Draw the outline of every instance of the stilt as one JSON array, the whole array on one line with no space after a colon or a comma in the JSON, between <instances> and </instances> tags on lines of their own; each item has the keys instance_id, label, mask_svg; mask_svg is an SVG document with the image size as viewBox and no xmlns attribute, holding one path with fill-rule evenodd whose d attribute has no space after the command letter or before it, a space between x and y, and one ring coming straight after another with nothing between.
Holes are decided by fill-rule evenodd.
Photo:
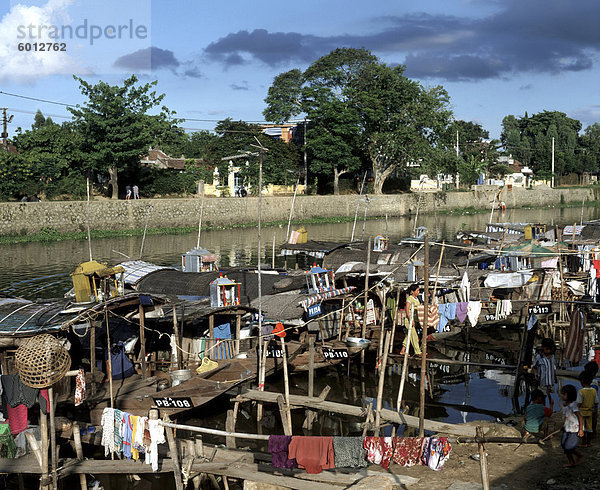
<instances>
[{"instance_id":1,"label":"stilt","mask_svg":"<svg viewBox=\"0 0 600 490\"><path fill-rule=\"evenodd\" d=\"M96 382L95 378L96 362L96 342L95 327L92 321L88 321L88 329L90 336L90 362L91 380L90 391L93 396L96 391Z\"/></svg>"},{"instance_id":2,"label":"stilt","mask_svg":"<svg viewBox=\"0 0 600 490\"><path fill-rule=\"evenodd\" d=\"M141 360L142 378L144 381L147 377L146 349L145 346L145 314L143 305L140 302L139 308L140 330L140 354Z\"/></svg>"},{"instance_id":3,"label":"stilt","mask_svg":"<svg viewBox=\"0 0 600 490\"><path fill-rule=\"evenodd\" d=\"M368 243L367 256L366 269L365 273L364 294L364 304L362 324L361 335L362 339L366 337L367 308L369 285L369 276L371 253L371 237L369 237ZM364 364L365 356L365 352L364 348L361 352L361 364Z\"/></svg>"},{"instance_id":4,"label":"stilt","mask_svg":"<svg viewBox=\"0 0 600 490\"><path fill-rule=\"evenodd\" d=\"M176 310L176 306L173 304L173 332L175 339L176 354L177 364L178 369L183 369L182 357L182 352L180 348L179 335L179 329ZM211 332L210 336L213 337L213 333ZM211 317L212 319L212 314Z\"/></svg>"},{"instance_id":5,"label":"stilt","mask_svg":"<svg viewBox=\"0 0 600 490\"><path fill-rule=\"evenodd\" d=\"M424 437L425 396L425 383L427 364L426 366L427 346L427 334L429 319L429 246L428 233L425 233L424 238L424 321L422 327L421 368L420 391L419 420L419 437Z\"/></svg>"},{"instance_id":6,"label":"stilt","mask_svg":"<svg viewBox=\"0 0 600 490\"><path fill-rule=\"evenodd\" d=\"M170 455L172 460L174 477L176 490L184 490L181 472L179 465L179 457L173 433L173 428L166 426L164 429L166 433L168 442ZM165 422L170 422L169 416L165 416Z\"/></svg>"},{"instance_id":7,"label":"stilt","mask_svg":"<svg viewBox=\"0 0 600 490\"><path fill-rule=\"evenodd\" d=\"M414 321L414 308L409 309L411 312L409 320L409 325L407 335L407 340L404 358L403 359L403 364L400 383L397 399L396 407L396 411L400 413L405 381L407 376L408 370L408 359L410 351L411 341L411 337Z\"/></svg>"},{"instance_id":8,"label":"stilt","mask_svg":"<svg viewBox=\"0 0 600 490\"><path fill-rule=\"evenodd\" d=\"M381 365L379 367L379 379L377 397L376 402L375 425L375 436L378 437L379 435L379 427L381 420L380 414L382 406L382 402L383 390L386 372L386 367L389 349L389 345L391 338L391 332L385 335L385 343L383 347L383 357Z\"/></svg>"},{"instance_id":9,"label":"stilt","mask_svg":"<svg viewBox=\"0 0 600 490\"><path fill-rule=\"evenodd\" d=\"M41 449L42 461L41 490L48 490L49 486L48 471L48 452L49 448L48 431L48 416L40 410L40 420L41 442L42 446Z\"/></svg>"},{"instance_id":10,"label":"stilt","mask_svg":"<svg viewBox=\"0 0 600 490\"><path fill-rule=\"evenodd\" d=\"M54 393L52 385L48 389L49 402L50 408L50 441L51 457L52 479L52 485L54 490L58 489L57 459L56 435L55 414Z\"/></svg>"},{"instance_id":11,"label":"stilt","mask_svg":"<svg viewBox=\"0 0 600 490\"><path fill-rule=\"evenodd\" d=\"M284 435L291 436L292 434L292 430L290 420L288 416L288 412L286 404L283 396L278 395L277 399L277 403L279 410L282 424L284 432Z\"/></svg>"},{"instance_id":12,"label":"stilt","mask_svg":"<svg viewBox=\"0 0 600 490\"><path fill-rule=\"evenodd\" d=\"M285 397L287 418L291 433L292 422L291 417L291 409L289 399L290 395L289 390L289 379L287 361L287 353L285 343L285 337L280 338L283 357L284 386Z\"/></svg>"},{"instance_id":13,"label":"stilt","mask_svg":"<svg viewBox=\"0 0 600 490\"><path fill-rule=\"evenodd\" d=\"M483 490L490 490L488 469L487 461L487 457L484 444L482 443L478 443L479 450L480 464L480 469L481 473L482 483ZM477 427L476 432L478 437L483 437L484 435L482 427Z\"/></svg>"},{"instance_id":14,"label":"stilt","mask_svg":"<svg viewBox=\"0 0 600 490\"><path fill-rule=\"evenodd\" d=\"M83 460L83 452L79 427L78 423L74 423L72 429L75 448L77 460ZM86 474L81 474L79 475L81 490L87 490L88 487L87 484Z\"/></svg>"}]
</instances>

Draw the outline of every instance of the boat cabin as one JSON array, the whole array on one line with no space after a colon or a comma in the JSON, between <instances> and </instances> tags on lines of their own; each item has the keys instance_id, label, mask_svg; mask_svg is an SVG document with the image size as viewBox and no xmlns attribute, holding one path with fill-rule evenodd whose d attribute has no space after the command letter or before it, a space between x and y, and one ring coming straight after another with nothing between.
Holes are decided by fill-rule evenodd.
<instances>
[{"instance_id":1,"label":"boat cabin","mask_svg":"<svg viewBox=\"0 0 600 490\"><path fill-rule=\"evenodd\" d=\"M373 251L376 252L380 252L387 251L389 246L389 238L383 237L382 235L378 235L374 237L373 247Z\"/></svg>"},{"instance_id":2,"label":"boat cabin","mask_svg":"<svg viewBox=\"0 0 600 490\"><path fill-rule=\"evenodd\" d=\"M210 291L211 307L223 307L239 305L240 303L240 295L241 283L237 283L226 277L221 276L210 283Z\"/></svg>"},{"instance_id":3,"label":"boat cabin","mask_svg":"<svg viewBox=\"0 0 600 490\"><path fill-rule=\"evenodd\" d=\"M124 295L124 291L123 274L125 270L122 266L109 267L105 264L92 260L92 261L81 263L71 275L74 289L76 303L98 302Z\"/></svg>"},{"instance_id":4,"label":"boat cabin","mask_svg":"<svg viewBox=\"0 0 600 490\"><path fill-rule=\"evenodd\" d=\"M182 268L183 272L207 272L218 271L218 256L205 249L196 247L182 255Z\"/></svg>"},{"instance_id":5,"label":"boat cabin","mask_svg":"<svg viewBox=\"0 0 600 490\"><path fill-rule=\"evenodd\" d=\"M318 266L314 265L306 274L307 287L310 294L315 294L333 290L335 289L335 279L333 270L328 270Z\"/></svg>"}]
</instances>

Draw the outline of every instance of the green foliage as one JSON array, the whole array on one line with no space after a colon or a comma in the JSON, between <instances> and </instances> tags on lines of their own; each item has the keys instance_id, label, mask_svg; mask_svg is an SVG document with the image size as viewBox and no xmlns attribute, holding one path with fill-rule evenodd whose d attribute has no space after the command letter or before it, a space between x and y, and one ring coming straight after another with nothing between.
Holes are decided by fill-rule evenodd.
<instances>
[{"instance_id":1,"label":"green foliage","mask_svg":"<svg viewBox=\"0 0 600 490\"><path fill-rule=\"evenodd\" d=\"M58 179L47 182L44 187L44 191L48 199L59 198L64 198L67 196L77 199L82 199L86 197L87 191L87 180L79 171L72 171L67 173L65 176Z\"/></svg>"},{"instance_id":2,"label":"green foliage","mask_svg":"<svg viewBox=\"0 0 600 490\"><path fill-rule=\"evenodd\" d=\"M339 48L320 58L309 66L304 73L294 70L277 75L265 100L267 107L263 113L266 119L280 122L304 112L311 121L307 136L307 149L311 159L310 171L329 178L333 175L334 194L339 192L339 177L347 173L356 173L364 162L370 166L374 177L375 193L381 193L385 180L407 163L430 157L438 140L449 123L451 115L448 105L448 94L440 87L427 89L405 77L403 66L388 66L366 49Z\"/></svg>"},{"instance_id":3,"label":"green foliage","mask_svg":"<svg viewBox=\"0 0 600 490\"><path fill-rule=\"evenodd\" d=\"M21 194L24 194L28 186L35 181L33 177L34 175L32 163L22 156L18 154L10 153L0 148L0 197L5 200L11 198L17 197Z\"/></svg>"}]
</instances>

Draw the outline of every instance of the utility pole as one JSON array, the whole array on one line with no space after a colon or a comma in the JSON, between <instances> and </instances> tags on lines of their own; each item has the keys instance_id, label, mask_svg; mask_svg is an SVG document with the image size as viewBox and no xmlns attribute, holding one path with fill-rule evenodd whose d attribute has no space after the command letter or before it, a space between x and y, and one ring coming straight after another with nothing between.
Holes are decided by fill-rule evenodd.
<instances>
[{"instance_id":1,"label":"utility pole","mask_svg":"<svg viewBox=\"0 0 600 490\"><path fill-rule=\"evenodd\" d=\"M552 137L552 141L551 160L551 170L552 174L551 181L551 187L554 188L555 186L555 179L554 175L555 169L555 139L556 138Z\"/></svg>"},{"instance_id":2,"label":"utility pole","mask_svg":"<svg viewBox=\"0 0 600 490\"><path fill-rule=\"evenodd\" d=\"M2 115L2 120L3 128L1 136L2 138L2 145L6 151L8 148L8 124L12 121L14 116L12 115L8 116L7 113L8 108L2 108L3 116Z\"/></svg>"},{"instance_id":3,"label":"utility pole","mask_svg":"<svg viewBox=\"0 0 600 490\"><path fill-rule=\"evenodd\" d=\"M304 121L303 144L303 152L304 174L304 194L306 195L308 192L308 178L307 155L306 147L307 137L307 120L305 116Z\"/></svg>"}]
</instances>

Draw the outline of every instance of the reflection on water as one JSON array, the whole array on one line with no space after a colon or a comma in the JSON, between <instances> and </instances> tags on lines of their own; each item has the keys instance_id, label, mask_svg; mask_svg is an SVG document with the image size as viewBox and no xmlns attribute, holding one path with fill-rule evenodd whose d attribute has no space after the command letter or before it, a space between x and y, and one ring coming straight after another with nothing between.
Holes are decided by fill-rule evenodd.
<instances>
[{"instance_id":1,"label":"reflection on water","mask_svg":"<svg viewBox=\"0 0 600 490\"><path fill-rule=\"evenodd\" d=\"M80 263L89 259L86 241L66 241L46 244L36 243L0 246L3 268L0 272L0 292L32 299L60 297L71 287L69 274ZM256 263L257 247L256 229L202 231L202 246L220 255L222 266L242 266ZM167 235L147 236L144 246L143 259L161 265L181 266L181 254L196 246L197 236L193 233L185 235ZM460 229L483 229L489 218L489 212L467 215L427 215L419 217L419 224L428 227L432 238L451 240ZM581 219L581 209L574 208L522 210L509 210L500 217L494 212L494 220L518 222L533 221L560 224L571 224ZM123 237L95 240L92 244L94 259L112 264L125 260L122 254L134 258L140 257L141 237ZM310 240L350 240L353 223L307 225ZM286 227L263 227L262 239L261 262L270 264L273 256L272 250L273 238L277 246L285 241ZM388 219L387 229L392 242L411 235L414 225L414 218ZM386 233L385 218L357 223L355 237L361 238ZM584 219L594 219L600 217L600 208L584 208ZM276 257L276 266L283 266L283 258Z\"/></svg>"}]
</instances>

